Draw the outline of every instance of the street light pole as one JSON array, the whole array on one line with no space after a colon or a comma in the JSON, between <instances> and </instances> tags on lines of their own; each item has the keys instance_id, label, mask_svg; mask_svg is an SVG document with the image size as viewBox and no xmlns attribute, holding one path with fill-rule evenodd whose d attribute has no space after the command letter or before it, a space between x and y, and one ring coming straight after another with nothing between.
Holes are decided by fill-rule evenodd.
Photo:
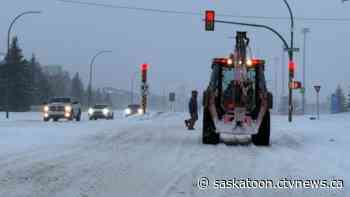
<instances>
[{"instance_id":1,"label":"street light pole","mask_svg":"<svg viewBox=\"0 0 350 197\"><path fill-rule=\"evenodd\" d=\"M302 109L304 115L305 113L306 97L306 86L307 88L306 81L306 36L310 31L310 29L308 28L303 28L302 31L304 37L303 40L303 76L303 83L302 100Z\"/></svg>"},{"instance_id":2,"label":"street light pole","mask_svg":"<svg viewBox=\"0 0 350 197\"><path fill-rule=\"evenodd\" d=\"M14 25L17 20L26 15L33 14L40 14L43 12L39 11L28 11L20 14L15 17L10 24L8 31L7 38L7 56L11 55L10 54L10 46L11 32ZM7 72L7 79L6 96L6 118L9 119L9 89L10 91L9 82L9 75Z\"/></svg>"},{"instance_id":3,"label":"street light pole","mask_svg":"<svg viewBox=\"0 0 350 197\"><path fill-rule=\"evenodd\" d=\"M88 107L90 107L91 103L92 86L92 73L93 65L97 57L102 54L106 53L110 53L113 51L107 50L101 50L103 51L99 51L95 56L94 55L90 63L90 73L89 78L88 93Z\"/></svg>"}]
</instances>

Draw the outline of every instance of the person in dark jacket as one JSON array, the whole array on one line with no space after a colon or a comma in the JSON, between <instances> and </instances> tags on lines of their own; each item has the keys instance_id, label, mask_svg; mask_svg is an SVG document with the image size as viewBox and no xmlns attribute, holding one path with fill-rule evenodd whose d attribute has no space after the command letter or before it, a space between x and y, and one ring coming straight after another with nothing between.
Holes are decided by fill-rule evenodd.
<instances>
[{"instance_id":1,"label":"person in dark jacket","mask_svg":"<svg viewBox=\"0 0 350 197\"><path fill-rule=\"evenodd\" d=\"M189 130L194 130L194 128L195 124L198 119L198 107L197 98L198 92L195 90L193 90L191 94L191 98L189 102L189 111L191 118L186 120L185 119L185 124Z\"/></svg>"}]
</instances>

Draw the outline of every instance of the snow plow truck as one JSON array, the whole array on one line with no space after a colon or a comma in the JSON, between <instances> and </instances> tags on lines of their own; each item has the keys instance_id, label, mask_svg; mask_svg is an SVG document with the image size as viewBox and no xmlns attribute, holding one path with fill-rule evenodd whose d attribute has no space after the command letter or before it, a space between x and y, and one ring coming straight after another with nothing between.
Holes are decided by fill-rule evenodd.
<instances>
[{"instance_id":1,"label":"snow plow truck","mask_svg":"<svg viewBox=\"0 0 350 197\"><path fill-rule=\"evenodd\" d=\"M271 93L267 90L264 72L265 61L260 59L252 59L247 57L247 49L249 46L249 39L246 32L237 32L236 37L236 43L234 52L227 58L215 58L212 62L212 70L209 84L203 94L203 121L202 140L203 144L218 144L220 141L220 134L224 133L234 135L246 135L251 136L251 140L254 145L267 146L270 144L270 109L272 109L273 97Z\"/></svg>"}]
</instances>

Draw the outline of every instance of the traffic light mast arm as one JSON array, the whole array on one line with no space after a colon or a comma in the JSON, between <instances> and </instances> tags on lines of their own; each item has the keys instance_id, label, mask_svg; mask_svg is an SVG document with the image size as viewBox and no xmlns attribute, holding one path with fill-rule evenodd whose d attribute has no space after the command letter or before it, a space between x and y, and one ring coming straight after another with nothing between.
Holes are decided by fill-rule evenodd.
<instances>
[{"instance_id":1,"label":"traffic light mast arm","mask_svg":"<svg viewBox=\"0 0 350 197\"><path fill-rule=\"evenodd\" d=\"M286 49L289 49L289 46L287 42L280 33L271 27L264 25L257 24L245 23L229 21L216 20L214 21L218 23L231 24L237 25L248 26L262 28L266 29L272 32L280 38L280 39L283 43Z\"/></svg>"}]
</instances>

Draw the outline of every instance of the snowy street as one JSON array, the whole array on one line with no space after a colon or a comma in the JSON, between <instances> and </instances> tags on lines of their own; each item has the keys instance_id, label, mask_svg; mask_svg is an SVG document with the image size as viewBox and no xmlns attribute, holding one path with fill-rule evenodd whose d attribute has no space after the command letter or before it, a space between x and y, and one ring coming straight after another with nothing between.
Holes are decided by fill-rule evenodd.
<instances>
[{"instance_id":1,"label":"snowy street","mask_svg":"<svg viewBox=\"0 0 350 197\"><path fill-rule=\"evenodd\" d=\"M39 113L14 113L12 121L8 121L1 117L0 122L0 196L13 197L61 197L120 196L126 197L147 196L165 197L170 196L309 196L349 196L350 162L348 155L350 136L350 114L330 115L322 115L320 121L310 121L307 116L295 116L295 121L290 124L285 116L272 116L271 147L259 147L252 145L226 145L222 143L216 146L201 145L201 121L198 122L196 131L187 131L183 126L183 121L187 114L177 113L153 113L147 117L133 117L125 118L120 115L113 120L88 121L85 116L81 122L43 122ZM271 179L277 181L284 178L297 179L324 179L331 180L338 179L344 181L344 189L215 189L211 187L204 191L197 187L197 180L202 177L207 177L211 180L240 178L241 179Z\"/></svg>"}]
</instances>

